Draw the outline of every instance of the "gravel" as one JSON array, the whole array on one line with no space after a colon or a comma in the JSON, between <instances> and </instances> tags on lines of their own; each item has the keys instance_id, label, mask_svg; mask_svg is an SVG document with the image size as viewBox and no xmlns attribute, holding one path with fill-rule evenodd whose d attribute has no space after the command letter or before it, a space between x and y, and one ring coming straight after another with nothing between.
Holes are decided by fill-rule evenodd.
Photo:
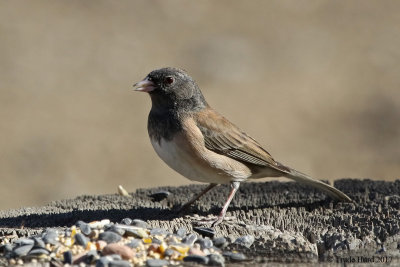
<instances>
[{"instance_id":1,"label":"gravel","mask_svg":"<svg viewBox=\"0 0 400 267\"><path fill-rule=\"evenodd\" d=\"M164 229L167 235L161 235L161 240L175 237L178 244L185 242L187 246L193 246L192 251L202 255L194 255L197 261L203 260L211 265L221 265L231 262L247 261L253 264L270 262L281 263L344 263L354 261L364 262L368 259L391 264L399 263L400 255L400 181L387 182L381 181L344 179L336 182L335 186L350 196L354 203L336 203L321 193L306 186L290 182L243 183L228 210L226 220L212 230L214 237L208 237L193 228L198 222L211 221L217 215L229 191L229 186L220 185L219 190L211 191L191 207L190 211L183 215L177 212L180 206L194 194L200 192L205 186L196 185L150 189L139 189L128 198L119 195L83 196L74 199L55 201L43 207L30 207L14 210L0 211L0 265L38 261L51 262L63 259L65 263L89 262L94 265L113 266L127 266L127 260L102 255L97 245L104 247L109 243L121 244L133 250L144 247L153 251L142 264L156 264L163 259L151 258L162 251L171 257L179 248L181 255L185 255L184 245L174 248L172 242L166 247L161 249L160 236L152 236L151 231L156 234L163 234L160 229ZM152 202L148 196L154 192L169 191L168 201ZM85 248L75 239L76 234L82 234L88 241ZM52 249L65 246L69 249L56 254ZM204 240L212 240L214 251L208 251L209 242ZM111 227L123 229L125 233L110 231ZM113 247L126 252L126 248ZM177 261L193 255L186 255Z\"/></svg>"}]
</instances>

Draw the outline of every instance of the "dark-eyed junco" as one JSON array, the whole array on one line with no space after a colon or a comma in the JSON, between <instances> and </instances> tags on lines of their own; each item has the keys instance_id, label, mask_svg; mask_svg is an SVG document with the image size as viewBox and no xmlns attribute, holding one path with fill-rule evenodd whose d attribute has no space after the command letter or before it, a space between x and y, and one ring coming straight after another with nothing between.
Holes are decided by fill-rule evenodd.
<instances>
[{"instance_id":1,"label":"dark-eyed junco","mask_svg":"<svg viewBox=\"0 0 400 267\"><path fill-rule=\"evenodd\" d=\"M152 145L159 157L173 169L190 180L209 183L211 184L197 196L191 199L184 207L188 206L218 184L231 184L231 191L217 220L214 221L213 225L220 223L223 219L227 209L241 182L251 178L274 177L284 176L320 189L335 199L342 201L352 201L347 195L335 188L275 161L269 153L256 141L232 123L209 106L195 81L184 71L180 69L167 67L155 70L149 73L144 80L135 84L136 91L148 92L151 98L152 106L148 119L148 131Z\"/></svg>"}]
</instances>

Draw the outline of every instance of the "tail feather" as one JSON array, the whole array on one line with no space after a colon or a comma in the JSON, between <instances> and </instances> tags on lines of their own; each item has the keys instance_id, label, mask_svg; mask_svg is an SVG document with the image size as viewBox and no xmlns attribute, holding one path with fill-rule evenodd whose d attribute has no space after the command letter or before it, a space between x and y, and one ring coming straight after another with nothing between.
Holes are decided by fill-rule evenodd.
<instances>
[{"instance_id":1,"label":"tail feather","mask_svg":"<svg viewBox=\"0 0 400 267\"><path fill-rule=\"evenodd\" d=\"M288 167L283 166L289 170L284 172L287 174L285 176L294 180L300 183L309 185L313 187L321 190L333 198L340 201L347 202L352 202L351 198L349 197L344 193L334 187L327 184L321 181L314 179L307 175Z\"/></svg>"}]
</instances>

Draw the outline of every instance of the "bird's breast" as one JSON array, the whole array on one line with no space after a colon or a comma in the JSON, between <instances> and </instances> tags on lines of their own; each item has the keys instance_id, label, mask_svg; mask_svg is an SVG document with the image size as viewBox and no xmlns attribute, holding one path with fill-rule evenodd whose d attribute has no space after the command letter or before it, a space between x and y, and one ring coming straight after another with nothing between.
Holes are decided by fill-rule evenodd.
<instances>
[{"instance_id":1,"label":"bird's breast","mask_svg":"<svg viewBox=\"0 0 400 267\"><path fill-rule=\"evenodd\" d=\"M243 164L226 156L218 154L205 148L203 136L198 128L192 120L186 120L183 124L182 130L178 132L170 139L162 138L158 139L150 136L152 145L159 157L168 165L177 172L191 180L209 183L228 183L232 181L242 181L251 176L251 172L249 168Z\"/></svg>"}]
</instances>

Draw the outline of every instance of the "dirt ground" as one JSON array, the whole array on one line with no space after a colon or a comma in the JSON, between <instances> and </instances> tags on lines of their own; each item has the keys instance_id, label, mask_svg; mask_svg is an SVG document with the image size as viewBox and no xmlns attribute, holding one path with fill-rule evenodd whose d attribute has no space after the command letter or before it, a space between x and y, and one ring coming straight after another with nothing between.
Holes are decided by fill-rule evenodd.
<instances>
[{"instance_id":1,"label":"dirt ground","mask_svg":"<svg viewBox=\"0 0 400 267\"><path fill-rule=\"evenodd\" d=\"M335 203L322 194L299 184L291 182L243 183L228 210L227 220L215 227L216 236L223 236L231 240L244 235L253 235L256 241L248 248L235 245L228 246L226 250L237 250L244 253L250 260L240 264L261 264L266 262L307 264L314 263L356 265L360 263L373 264L398 264L400 257L400 179L392 182L365 180L345 179L336 182L335 186L343 191L353 199L354 203ZM53 202L45 206L25 208L0 212L0 238L23 236L36 234L47 227L69 227L79 220L88 222L107 218L116 223L126 217L145 220L153 227L160 227L175 231L183 226L190 232L197 221L218 214L221 206L228 193L228 187L224 186L207 194L185 214L175 212L191 195L201 190L202 186L192 185L188 186L139 189L131 194L132 198L115 195L81 196L77 198ZM167 198L159 202L152 201L149 195L164 189L171 193Z\"/></svg>"}]
</instances>

